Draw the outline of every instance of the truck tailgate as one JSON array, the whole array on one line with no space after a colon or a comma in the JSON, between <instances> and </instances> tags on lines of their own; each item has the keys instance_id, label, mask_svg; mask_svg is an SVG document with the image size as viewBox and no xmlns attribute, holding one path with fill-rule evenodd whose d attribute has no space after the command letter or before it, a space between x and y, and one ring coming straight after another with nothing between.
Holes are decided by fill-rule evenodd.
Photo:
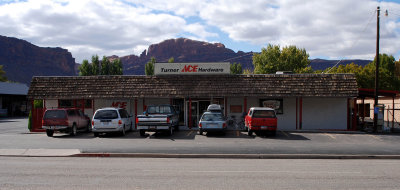
<instances>
[{"instance_id":1,"label":"truck tailgate","mask_svg":"<svg viewBox=\"0 0 400 190\"><path fill-rule=\"evenodd\" d=\"M143 115L139 115L138 117L137 115L138 121L138 125L155 125L164 124L168 124L168 116L166 115L147 115L149 116Z\"/></svg>"}]
</instances>

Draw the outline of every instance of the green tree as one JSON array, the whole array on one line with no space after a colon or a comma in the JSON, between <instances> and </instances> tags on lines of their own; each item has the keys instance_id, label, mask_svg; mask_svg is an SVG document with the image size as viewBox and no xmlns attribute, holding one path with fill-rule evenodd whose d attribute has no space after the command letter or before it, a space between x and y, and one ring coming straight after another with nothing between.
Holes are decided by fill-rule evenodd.
<instances>
[{"instance_id":1,"label":"green tree","mask_svg":"<svg viewBox=\"0 0 400 190\"><path fill-rule=\"evenodd\" d=\"M370 63L363 67L353 63L345 65L340 65L336 67L326 69L324 73L328 71L331 73L354 73L358 84L358 87L363 88L375 88L375 69L376 57L373 62ZM390 90L400 90L400 81L399 77L396 73L396 64L395 60L393 56L389 56L386 54L380 54L379 73L379 89Z\"/></svg>"},{"instance_id":2,"label":"green tree","mask_svg":"<svg viewBox=\"0 0 400 190\"><path fill-rule=\"evenodd\" d=\"M242 74L243 72L242 65L239 63L232 63L234 64L230 64L230 73L233 74Z\"/></svg>"},{"instance_id":3,"label":"green tree","mask_svg":"<svg viewBox=\"0 0 400 190\"><path fill-rule=\"evenodd\" d=\"M93 55L92 58L92 63L91 61L92 67L92 71L93 75L99 75L101 72L101 67L98 55Z\"/></svg>"},{"instance_id":4,"label":"green tree","mask_svg":"<svg viewBox=\"0 0 400 190\"><path fill-rule=\"evenodd\" d=\"M97 56L92 56L92 63L89 63L88 60L83 60L82 65L79 66L79 75L81 76L102 75L123 75L123 67L122 63L120 59L114 59L112 62L105 56L104 55L100 63L99 59L98 61L98 56L96 55Z\"/></svg>"},{"instance_id":5,"label":"green tree","mask_svg":"<svg viewBox=\"0 0 400 190\"><path fill-rule=\"evenodd\" d=\"M0 82L6 82L7 81L7 77L4 75L6 74L4 70L3 69L3 65L0 65Z\"/></svg>"},{"instance_id":6,"label":"green tree","mask_svg":"<svg viewBox=\"0 0 400 190\"><path fill-rule=\"evenodd\" d=\"M34 108L43 108L43 100L34 100ZM28 120L28 128L30 132L32 129L32 109L29 113Z\"/></svg>"},{"instance_id":7,"label":"green tree","mask_svg":"<svg viewBox=\"0 0 400 190\"><path fill-rule=\"evenodd\" d=\"M151 60L150 61L146 63L145 68L145 74L148 75L154 75L154 65L156 62L156 61L155 57L151 57Z\"/></svg>"},{"instance_id":8,"label":"green tree","mask_svg":"<svg viewBox=\"0 0 400 190\"><path fill-rule=\"evenodd\" d=\"M168 63L174 63L175 62L173 57L171 57L168 61Z\"/></svg>"},{"instance_id":9,"label":"green tree","mask_svg":"<svg viewBox=\"0 0 400 190\"><path fill-rule=\"evenodd\" d=\"M249 75L250 74L254 74L253 70L249 69L244 69L243 72L243 74Z\"/></svg>"},{"instance_id":10,"label":"green tree","mask_svg":"<svg viewBox=\"0 0 400 190\"><path fill-rule=\"evenodd\" d=\"M400 77L400 58L399 61L395 61L395 75L398 77Z\"/></svg>"},{"instance_id":11,"label":"green tree","mask_svg":"<svg viewBox=\"0 0 400 190\"><path fill-rule=\"evenodd\" d=\"M82 76L89 76L93 75L93 71L92 66L89 62L88 60L83 60L82 64L80 65L78 69L79 69L79 75Z\"/></svg>"},{"instance_id":12,"label":"green tree","mask_svg":"<svg viewBox=\"0 0 400 190\"><path fill-rule=\"evenodd\" d=\"M112 70L111 61L110 63L109 58L108 60L106 56L105 56L104 55L101 61L101 75L107 75L114 74Z\"/></svg>"},{"instance_id":13,"label":"green tree","mask_svg":"<svg viewBox=\"0 0 400 190\"><path fill-rule=\"evenodd\" d=\"M122 63L120 59L114 59L112 62L112 67L111 65L112 69L112 75L123 75L123 67Z\"/></svg>"},{"instance_id":14,"label":"green tree","mask_svg":"<svg viewBox=\"0 0 400 190\"><path fill-rule=\"evenodd\" d=\"M309 56L305 49L300 49L295 46L291 46L283 47L282 51L278 45L273 45L269 44L266 48L262 48L261 53L255 53L253 56L254 74L268 74L275 73L278 71L291 71L297 73L308 73L312 72L310 65Z\"/></svg>"}]
</instances>

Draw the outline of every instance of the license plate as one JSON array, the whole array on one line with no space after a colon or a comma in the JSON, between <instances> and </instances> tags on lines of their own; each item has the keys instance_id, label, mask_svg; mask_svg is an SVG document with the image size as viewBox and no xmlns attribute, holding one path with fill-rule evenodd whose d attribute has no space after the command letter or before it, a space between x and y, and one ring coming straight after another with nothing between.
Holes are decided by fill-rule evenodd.
<instances>
[{"instance_id":1,"label":"license plate","mask_svg":"<svg viewBox=\"0 0 400 190\"><path fill-rule=\"evenodd\" d=\"M109 122L102 122L104 126L105 125L109 125Z\"/></svg>"},{"instance_id":2,"label":"license plate","mask_svg":"<svg viewBox=\"0 0 400 190\"><path fill-rule=\"evenodd\" d=\"M210 124L207 126L212 127L218 127L218 125L216 124Z\"/></svg>"},{"instance_id":3,"label":"license plate","mask_svg":"<svg viewBox=\"0 0 400 190\"><path fill-rule=\"evenodd\" d=\"M262 126L261 129L268 129L268 127L266 126Z\"/></svg>"},{"instance_id":4,"label":"license plate","mask_svg":"<svg viewBox=\"0 0 400 190\"><path fill-rule=\"evenodd\" d=\"M156 129L156 127L154 126L150 126L149 129Z\"/></svg>"}]
</instances>

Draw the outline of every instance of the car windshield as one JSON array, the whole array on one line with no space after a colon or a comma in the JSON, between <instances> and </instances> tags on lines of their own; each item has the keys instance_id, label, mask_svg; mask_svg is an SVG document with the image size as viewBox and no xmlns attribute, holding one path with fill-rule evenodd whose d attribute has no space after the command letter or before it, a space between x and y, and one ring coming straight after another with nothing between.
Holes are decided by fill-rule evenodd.
<instances>
[{"instance_id":1,"label":"car windshield","mask_svg":"<svg viewBox=\"0 0 400 190\"><path fill-rule=\"evenodd\" d=\"M66 112L63 110L49 110L45 112L44 118L47 119L65 118L66 118Z\"/></svg>"},{"instance_id":2,"label":"car windshield","mask_svg":"<svg viewBox=\"0 0 400 190\"><path fill-rule=\"evenodd\" d=\"M224 120L222 114L214 113L210 114L205 114L203 115L201 120L204 121L222 121Z\"/></svg>"},{"instance_id":3,"label":"car windshield","mask_svg":"<svg viewBox=\"0 0 400 190\"><path fill-rule=\"evenodd\" d=\"M118 118L118 114L116 110L101 110L97 111L94 117L94 119L116 119Z\"/></svg>"},{"instance_id":4,"label":"car windshield","mask_svg":"<svg viewBox=\"0 0 400 190\"><path fill-rule=\"evenodd\" d=\"M170 106L149 106L147 110L148 113L151 114L172 114L173 112L173 111Z\"/></svg>"},{"instance_id":5,"label":"car windshield","mask_svg":"<svg viewBox=\"0 0 400 190\"><path fill-rule=\"evenodd\" d=\"M275 112L272 110L255 110L253 114L253 118L272 118L276 117Z\"/></svg>"}]
</instances>

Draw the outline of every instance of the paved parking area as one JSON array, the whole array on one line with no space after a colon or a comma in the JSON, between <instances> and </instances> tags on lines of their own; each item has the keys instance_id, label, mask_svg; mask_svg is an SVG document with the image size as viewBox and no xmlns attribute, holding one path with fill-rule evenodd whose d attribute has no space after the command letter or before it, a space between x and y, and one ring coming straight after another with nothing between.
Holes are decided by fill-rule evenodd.
<instances>
[{"instance_id":1,"label":"paved parking area","mask_svg":"<svg viewBox=\"0 0 400 190\"><path fill-rule=\"evenodd\" d=\"M163 153L186 154L320 154L367 155L396 155L400 154L400 135L396 134L336 133L326 132L312 133L308 132L284 131L279 131L275 137L265 136L247 136L247 133L238 131L229 131L224 135L216 133L203 135L198 135L197 130L176 132L173 136L168 136L164 134L148 133L147 137L141 137L138 132L130 132L125 136L121 136L114 134L106 135L99 138L95 138L92 133L81 133L74 137L69 136L65 134L55 134L54 138L47 137L45 133L30 133L27 128L27 118L17 118L15 119L0 119L0 149L78 149L83 152L94 153L100 152L119 153Z\"/></svg>"}]
</instances>

